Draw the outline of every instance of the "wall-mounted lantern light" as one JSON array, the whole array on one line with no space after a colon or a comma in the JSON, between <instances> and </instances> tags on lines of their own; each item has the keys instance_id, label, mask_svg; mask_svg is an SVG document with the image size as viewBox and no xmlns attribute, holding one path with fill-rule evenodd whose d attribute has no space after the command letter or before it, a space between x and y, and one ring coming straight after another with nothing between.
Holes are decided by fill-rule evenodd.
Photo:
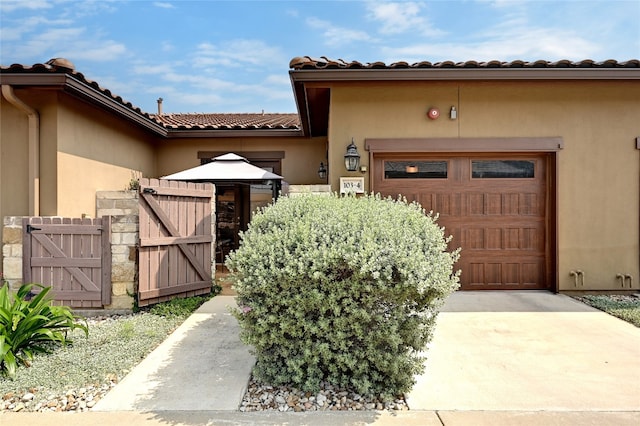
<instances>
[{"instance_id":1,"label":"wall-mounted lantern light","mask_svg":"<svg viewBox=\"0 0 640 426\"><path fill-rule=\"evenodd\" d=\"M320 179L325 179L327 176L327 170L323 162L321 162L317 173Z\"/></svg>"},{"instance_id":2,"label":"wall-mounted lantern light","mask_svg":"<svg viewBox=\"0 0 640 426\"><path fill-rule=\"evenodd\" d=\"M360 160L360 156L357 151L357 147L354 143L353 137L351 143L347 147L347 151L344 157L345 162L345 166L348 171L354 171L358 170Z\"/></svg>"}]
</instances>

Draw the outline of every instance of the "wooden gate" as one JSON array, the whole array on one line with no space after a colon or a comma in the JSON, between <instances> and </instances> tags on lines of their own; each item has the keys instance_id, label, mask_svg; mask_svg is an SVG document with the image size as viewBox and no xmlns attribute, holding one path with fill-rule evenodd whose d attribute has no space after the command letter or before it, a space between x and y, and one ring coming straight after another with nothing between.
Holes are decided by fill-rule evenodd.
<instances>
[{"instance_id":1,"label":"wooden gate","mask_svg":"<svg viewBox=\"0 0 640 426\"><path fill-rule=\"evenodd\" d=\"M212 259L211 252L212 244L211 203L213 195L213 185L209 183L191 183L167 180L149 179L140 179L139 274L138 305L143 306L164 301L174 297L186 297L210 292L212 287Z\"/></svg>"},{"instance_id":2,"label":"wooden gate","mask_svg":"<svg viewBox=\"0 0 640 426\"><path fill-rule=\"evenodd\" d=\"M23 282L28 283L37 283L52 288L50 294L57 303L76 308L98 308L111 303L110 217L92 219L31 217L23 219Z\"/></svg>"}]
</instances>

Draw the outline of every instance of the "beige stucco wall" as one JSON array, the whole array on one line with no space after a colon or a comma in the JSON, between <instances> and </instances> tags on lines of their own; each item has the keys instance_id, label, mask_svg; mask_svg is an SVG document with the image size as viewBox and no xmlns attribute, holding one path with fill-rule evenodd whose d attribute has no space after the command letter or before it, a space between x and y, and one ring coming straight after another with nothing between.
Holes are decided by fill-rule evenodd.
<instances>
[{"instance_id":1,"label":"beige stucco wall","mask_svg":"<svg viewBox=\"0 0 640 426\"><path fill-rule=\"evenodd\" d=\"M155 136L136 128L126 121L96 109L88 114L86 110L94 108L69 97L62 97L59 104L57 142L58 184L57 215L75 217L85 214L95 217L95 191L126 190L132 178L139 177L150 177L156 175L155 158Z\"/></svg>"},{"instance_id":2,"label":"beige stucco wall","mask_svg":"<svg viewBox=\"0 0 640 426\"><path fill-rule=\"evenodd\" d=\"M84 214L91 217L95 216L95 192L101 190L121 190L126 188L132 177L149 176L155 175L155 137L112 115L60 92L48 90L28 90L16 88L16 96L39 113L40 131L40 215L78 217ZM1 196L3 201L0 210L2 216L28 215L28 117L3 99L2 104L2 147Z\"/></svg>"},{"instance_id":3,"label":"beige stucco wall","mask_svg":"<svg viewBox=\"0 0 640 426\"><path fill-rule=\"evenodd\" d=\"M346 146L354 138L362 158L362 164L368 165L368 154L364 149L364 139L369 138L493 137L532 137L561 136L564 141L564 149L558 153L558 270L559 290L574 290L574 283L568 271L578 269L585 271L585 286L581 290L620 290L617 273L631 274L634 278L634 288L639 288L640 151L635 148L635 138L640 135L640 84L633 82L525 82L499 83L483 82L397 83L339 84L332 85L329 142L329 180L334 190L338 188L339 176L364 176L359 172L347 173L342 162ZM427 119L426 113L430 107L439 107L441 114L438 120ZM452 105L458 110L458 120L449 120L449 112Z\"/></svg>"},{"instance_id":4,"label":"beige stucco wall","mask_svg":"<svg viewBox=\"0 0 640 426\"><path fill-rule=\"evenodd\" d=\"M282 175L285 181L291 184L320 184L324 183L317 175L320 162L326 162L326 138L238 138L171 139L162 141L158 148L158 177L201 165L197 155L199 151L242 152L261 151L285 151L285 156L282 160Z\"/></svg>"}]
</instances>

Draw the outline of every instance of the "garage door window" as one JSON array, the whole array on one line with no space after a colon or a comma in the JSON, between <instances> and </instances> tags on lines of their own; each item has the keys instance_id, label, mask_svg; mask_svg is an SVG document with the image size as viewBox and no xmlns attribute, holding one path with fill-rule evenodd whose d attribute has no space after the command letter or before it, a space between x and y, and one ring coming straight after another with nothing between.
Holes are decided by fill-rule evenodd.
<instances>
[{"instance_id":1,"label":"garage door window","mask_svg":"<svg viewBox=\"0 0 640 426\"><path fill-rule=\"evenodd\" d=\"M535 170L535 161L517 160L472 160L472 178L534 178Z\"/></svg>"},{"instance_id":2,"label":"garage door window","mask_svg":"<svg viewBox=\"0 0 640 426\"><path fill-rule=\"evenodd\" d=\"M384 165L385 175L385 179L446 179L448 170L448 161L385 161Z\"/></svg>"}]
</instances>

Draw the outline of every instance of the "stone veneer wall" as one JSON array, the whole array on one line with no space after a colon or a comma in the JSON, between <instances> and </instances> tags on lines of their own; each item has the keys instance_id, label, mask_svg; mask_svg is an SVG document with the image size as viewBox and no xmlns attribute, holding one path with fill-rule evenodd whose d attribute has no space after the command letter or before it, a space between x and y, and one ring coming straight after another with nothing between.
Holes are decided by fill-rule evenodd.
<instances>
[{"instance_id":1,"label":"stone veneer wall","mask_svg":"<svg viewBox=\"0 0 640 426\"><path fill-rule=\"evenodd\" d=\"M139 208L137 191L99 191L96 195L96 209L97 217L112 216L111 237L111 249L112 263L111 270L112 292L112 303L104 308L109 310L128 309L133 308L137 279L137 248L139 224Z\"/></svg>"},{"instance_id":2,"label":"stone veneer wall","mask_svg":"<svg viewBox=\"0 0 640 426\"><path fill-rule=\"evenodd\" d=\"M288 195L292 197L304 194L327 195L331 194L331 185L289 185L288 190Z\"/></svg>"}]
</instances>

